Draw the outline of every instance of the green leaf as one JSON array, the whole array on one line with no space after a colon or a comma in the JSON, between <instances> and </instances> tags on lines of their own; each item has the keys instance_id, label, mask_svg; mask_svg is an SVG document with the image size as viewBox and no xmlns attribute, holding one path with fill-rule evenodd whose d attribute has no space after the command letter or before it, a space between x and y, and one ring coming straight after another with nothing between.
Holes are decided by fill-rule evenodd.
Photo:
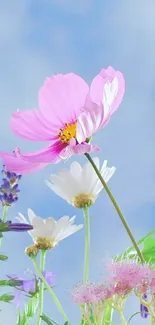
<instances>
[{"instance_id":1,"label":"green leaf","mask_svg":"<svg viewBox=\"0 0 155 325\"><path fill-rule=\"evenodd\" d=\"M0 255L0 260L5 261L8 259L8 256L1 254Z\"/></svg>"},{"instance_id":2,"label":"green leaf","mask_svg":"<svg viewBox=\"0 0 155 325\"><path fill-rule=\"evenodd\" d=\"M6 286L15 287L21 285L21 281L17 280L10 279L8 280L0 280L0 286Z\"/></svg>"},{"instance_id":3,"label":"green leaf","mask_svg":"<svg viewBox=\"0 0 155 325\"><path fill-rule=\"evenodd\" d=\"M87 325L85 321L85 320L82 319L80 322L80 325Z\"/></svg>"},{"instance_id":4,"label":"green leaf","mask_svg":"<svg viewBox=\"0 0 155 325\"><path fill-rule=\"evenodd\" d=\"M118 261L126 257L127 255L129 258L128 254L135 250L135 247L134 246L130 246L126 251L117 257L116 258L117 262ZM137 242L138 245L143 244L145 240L149 238L154 234L155 234L155 229L153 229L153 230L139 240ZM135 254L134 255L135 257Z\"/></svg>"},{"instance_id":5,"label":"green leaf","mask_svg":"<svg viewBox=\"0 0 155 325\"><path fill-rule=\"evenodd\" d=\"M150 237L146 239L145 240L143 244L143 246L142 253L144 258L146 262L151 262L149 263L155 262L155 237Z\"/></svg>"},{"instance_id":6,"label":"green leaf","mask_svg":"<svg viewBox=\"0 0 155 325\"><path fill-rule=\"evenodd\" d=\"M57 323L44 314L40 316L41 318L46 324L51 325L59 325ZM69 322L64 323L67 325L68 323Z\"/></svg>"},{"instance_id":7,"label":"green leaf","mask_svg":"<svg viewBox=\"0 0 155 325\"><path fill-rule=\"evenodd\" d=\"M0 296L0 301L9 303L10 302L14 299L14 295L6 293Z\"/></svg>"}]
</instances>

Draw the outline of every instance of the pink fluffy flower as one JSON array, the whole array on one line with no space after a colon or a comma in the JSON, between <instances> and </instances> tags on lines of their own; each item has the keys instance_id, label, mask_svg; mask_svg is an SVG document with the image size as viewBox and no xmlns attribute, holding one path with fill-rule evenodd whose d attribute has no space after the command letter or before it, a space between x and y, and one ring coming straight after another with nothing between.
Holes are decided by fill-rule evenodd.
<instances>
[{"instance_id":1,"label":"pink fluffy flower","mask_svg":"<svg viewBox=\"0 0 155 325\"><path fill-rule=\"evenodd\" d=\"M62 159L66 159L75 154L83 154L87 152L100 150L98 146L88 143L88 139L98 130L104 127L109 121L111 116L119 106L122 100L124 94L125 84L123 76L120 72L115 70L110 66L107 70L102 69L100 73L94 78L89 89L86 82L80 77L72 73L61 75L56 75L46 79L44 85L40 90L38 99L39 109L29 110L14 113L11 118L11 129L16 135L27 140L34 141L43 141L51 143L43 149L33 153L27 153L23 154L19 153L14 160L11 154L0 152L0 156L4 161L7 168L11 171L23 173L34 171L52 162L57 162ZM27 161L30 165L26 166Z\"/></svg>"},{"instance_id":2,"label":"pink fluffy flower","mask_svg":"<svg viewBox=\"0 0 155 325\"><path fill-rule=\"evenodd\" d=\"M142 283L146 275L146 271L148 270L148 266L145 265L143 266L133 261L125 261L121 262L115 262L108 265L107 266L108 271L110 271L110 274L108 280L109 285L114 288L114 293L122 296L128 294L132 290Z\"/></svg>"},{"instance_id":3,"label":"pink fluffy flower","mask_svg":"<svg viewBox=\"0 0 155 325\"><path fill-rule=\"evenodd\" d=\"M81 283L80 285L76 286L72 292L72 300L77 303L79 304L92 303L96 303L107 297L107 288L103 285L92 284L92 283L87 284L83 284Z\"/></svg>"},{"instance_id":4,"label":"pink fluffy flower","mask_svg":"<svg viewBox=\"0 0 155 325\"><path fill-rule=\"evenodd\" d=\"M81 284L75 287L72 293L72 300L76 303L80 305L80 309L82 314L82 320L87 324L92 324L92 317L93 319L95 324L100 324L103 320L104 311L106 306L109 306L109 301L110 300L106 299L106 295L107 291L105 286L103 285L99 285L90 283L88 284Z\"/></svg>"}]
</instances>

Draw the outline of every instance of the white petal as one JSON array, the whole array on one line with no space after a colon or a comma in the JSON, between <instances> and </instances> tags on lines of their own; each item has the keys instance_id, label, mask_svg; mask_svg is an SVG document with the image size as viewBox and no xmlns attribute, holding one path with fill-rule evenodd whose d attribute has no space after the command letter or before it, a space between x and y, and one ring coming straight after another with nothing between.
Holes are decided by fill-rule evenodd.
<instances>
[{"instance_id":1,"label":"white petal","mask_svg":"<svg viewBox=\"0 0 155 325\"><path fill-rule=\"evenodd\" d=\"M45 228L44 232L46 233L45 238L46 236L49 237L54 237L54 234L57 226L57 222L54 218L50 217L51 218L44 219L44 230Z\"/></svg>"},{"instance_id":2,"label":"white petal","mask_svg":"<svg viewBox=\"0 0 155 325\"><path fill-rule=\"evenodd\" d=\"M82 224L78 225L72 225L72 226L65 229L60 239L58 240L61 240L71 235L84 227L83 226Z\"/></svg>"},{"instance_id":3,"label":"white petal","mask_svg":"<svg viewBox=\"0 0 155 325\"><path fill-rule=\"evenodd\" d=\"M104 106L106 102L108 106L111 106L113 102L117 95L118 91L118 79L115 77L112 82L109 82L105 84L104 89L104 95L103 100Z\"/></svg>"},{"instance_id":4,"label":"white petal","mask_svg":"<svg viewBox=\"0 0 155 325\"><path fill-rule=\"evenodd\" d=\"M19 213L17 214L19 215L14 218L22 223L24 223L28 224L28 220L25 218L23 214Z\"/></svg>"},{"instance_id":5,"label":"white petal","mask_svg":"<svg viewBox=\"0 0 155 325\"><path fill-rule=\"evenodd\" d=\"M67 201L68 203L73 204L74 200L77 195L83 194L87 194L89 193L97 197L99 193L103 188L102 184L97 175L91 164L88 161L83 167L76 161L71 164L70 170L65 169L61 171L56 175L51 175L50 182L46 181L46 184L58 195ZM101 168L100 172L104 178L105 182L108 182L110 178L111 178L115 171L114 167L111 168L107 167L107 160L105 160ZM100 168L100 162L98 157L94 157L93 160L99 171ZM61 233L62 235L62 230Z\"/></svg>"},{"instance_id":6,"label":"white petal","mask_svg":"<svg viewBox=\"0 0 155 325\"><path fill-rule=\"evenodd\" d=\"M54 184L52 184L48 181L45 181L46 185L54 192L59 196L67 201L68 201L68 197L66 192L65 194L65 190L63 190L64 187L62 186L60 187ZM69 197L70 199L70 196Z\"/></svg>"},{"instance_id":7,"label":"white petal","mask_svg":"<svg viewBox=\"0 0 155 325\"><path fill-rule=\"evenodd\" d=\"M71 176L77 180L81 180L81 176L82 168L80 164L76 161L72 163L70 167L70 172Z\"/></svg>"},{"instance_id":8,"label":"white petal","mask_svg":"<svg viewBox=\"0 0 155 325\"><path fill-rule=\"evenodd\" d=\"M41 236L42 238L45 234L45 227L43 219L42 219L39 217L34 217L32 221L32 225L34 229L33 229L36 233L39 238Z\"/></svg>"},{"instance_id":9,"label":"white petal","mask_svg":"<svg viewBox=\"0 0 155 325\"><path fill-rule=\"evenodd\" d=\"M33 219L36 218L36 215L32 209L28 208L28 215L31 225L33 223Z\"/></svg>"}]
</instances>

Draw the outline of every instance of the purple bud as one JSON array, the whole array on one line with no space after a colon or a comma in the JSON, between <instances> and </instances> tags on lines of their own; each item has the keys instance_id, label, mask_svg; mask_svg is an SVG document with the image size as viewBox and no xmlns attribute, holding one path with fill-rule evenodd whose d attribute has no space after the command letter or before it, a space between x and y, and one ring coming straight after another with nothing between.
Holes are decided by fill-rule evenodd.
<instances>
[{"instance_id":1,"label":"purple bud","mask_svg":"<svg viewBox=\"0 0 155 325\"><path fill-rule=\"evenodd\" d=\"M140 307L141 317L143 318L147 318L148 316L148 309L145 305L141 304ZM147 294L146 293L141 297L145 300L147 300Z\"/></svg>"},{"instance_id":2,"label":"purple bud","mask_svg":"<svg viewBox=\"0 0 155 325\"><path fill-rule=\"evenodd\" d=\"M21 232L28 231L33 229L33 226L29 224L19 223L11 223L11 224L9 223L8 227L9 225L9 227L8 231L12 231Z\"/></svg>"}]
</instances>

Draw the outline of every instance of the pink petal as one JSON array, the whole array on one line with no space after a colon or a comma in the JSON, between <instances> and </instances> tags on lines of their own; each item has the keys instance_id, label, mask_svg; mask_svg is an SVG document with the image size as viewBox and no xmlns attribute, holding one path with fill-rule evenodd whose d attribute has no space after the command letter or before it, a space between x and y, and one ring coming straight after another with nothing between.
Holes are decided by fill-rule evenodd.
<instances>
[{"instance_id":1,"label":"pink petal","mask_svg":"<svg viewBox=\"0 0 155 325\"><path fill-rule=\"evenodd\" d=\"M84 142L87 138L89 138L100 128L107 123L108 120L110 115L109 114L109 109L106 113L104 119L104 113L103 106L102 104L98 105L95 105L97 104L91 102L91 100L87 98L87 101L85 105L86 105L84 109L85 109L80 115L78 118L76 128L76 137L78 142L80 143Z\"/></svg>"},{"instance_id":2,"label":"pink petal","mask_svg":"<svg viewBox=\"0 0 155 325\"><path fill-rule=\"evenodd\" d=\"M34 163L26 161L25 161L21 158L19 158L15 157L13 153L0 152L0 159L2 159L6 167L9 171L14 172L20 174L25 174L34 172L43 168L48 164L40 163Z\"/></svg>"},{"instance_id":3,"label":"pink petal","mask_svg":"<svg viewBox=\"0 0 155 325\"><path fill-rule=\"evenodd\" d=\"M67 159L71 157L72 155L77 154L81 155L87 153L94 151L98 151L101 149L98 146L89 144L87 143L77 144L73 145L73 140L72 143L61 151L59 155L60 158L63 159Z\"/></svg>"},{"instance_id":4,"label":"pink petal","mask_svg":"<svg viewBox=\"0 0 155 325\"><path fill-rule=\"evenodd\" d=\"M28 110L21 112L17 112L12 115L11 120L11 128L14 133L18 136L29 140L36 141L49 141L57 138L58 127L54 126L45 119L43 115L40 111L35 109L36 110Z\"/></svg>"},{"instance_id":5,"label":"pink petal","mask_svg":"<svg viewBox=\"0 0 155 325\"><path fill-rule=\"evenodd\" d=\"M60 152L65 148L66 144L62 143L59 141L58 141L53 144L46 147L45 148L33 153L20 154L21 158L26 161L33 163L50 163L57 162L60 160L59 155Z\"/></svg>"},{"instance_id":6,"label":"pink petal","mask_svg":"<svg viewBox=\"0 0 155 325\"><path fill-rule=\"evenodd\" d=\"M112 115L114 112L119 106L123 98L125 89L125 81L123 75L120 71L116 71L114 68L110 67L106 68L108 69L102 69L100 73L93 79L90 89L90 96L93 102L97 104L103 102L104 94L106 91L106 84L112 84L110 88L110 94L108 94L108 97L111 97L110 112Z\"/></svg>"},{"instance_id":7,"label":"pink petal","mask_svg":"<svg viewBox=\"0 0 155 325\"><path fill-rule=\"evenodd\" d=\"M43 86L39 92L39 106L44 117L54 125L60 125L60 127L63 127L65 123L74 123L79 115L81 109L84 105L89 88L85 81L80 77L72 73L61 75L63 74L55 75L49 78L47 78Z\"/></svg>"}]
</instances>

